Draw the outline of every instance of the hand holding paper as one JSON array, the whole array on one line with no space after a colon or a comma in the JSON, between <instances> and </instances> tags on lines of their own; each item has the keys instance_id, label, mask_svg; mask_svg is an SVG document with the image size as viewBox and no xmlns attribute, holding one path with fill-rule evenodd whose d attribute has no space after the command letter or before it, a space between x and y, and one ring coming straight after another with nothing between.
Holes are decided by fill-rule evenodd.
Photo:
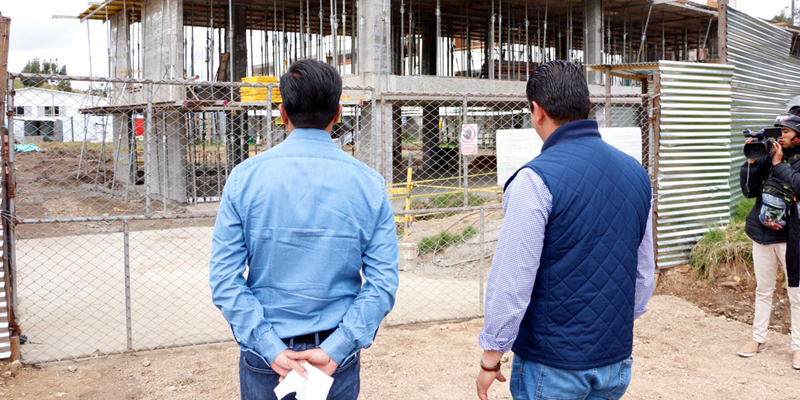
<instances>
[{"instance_id":1,"label":"hand holding paper","mask_svg":"<svg viewBox=\"0 0 800 400\"><path fill-rule=\"evenodd\" d=\"M334 379L309 363L303 362L302 365L305 369L308 375L307 379L302 377L296 370L292 370L286 377L274 390L278 399L282 399L289 394L294 392L297 400L325 400L332 385Z\"/></svg>"},{"instance_id":2,"label":"hand holding paper","mask_svg":"<svg viewBox=\"0 0 800 400\"><path fill-rule=\"evenodd\" d=\"M318 348L299 352L287 354L290 359L296 360L299 362L305 361L311 364L329 376L332 376L338 367L338 364L331 359L322 349Z\"/></svg>"}]
</instances>

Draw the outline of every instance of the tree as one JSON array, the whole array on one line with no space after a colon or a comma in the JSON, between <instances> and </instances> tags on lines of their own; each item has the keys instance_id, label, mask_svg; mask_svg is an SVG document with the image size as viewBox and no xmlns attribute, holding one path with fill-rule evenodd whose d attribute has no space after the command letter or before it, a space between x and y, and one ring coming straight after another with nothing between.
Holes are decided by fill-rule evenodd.
<instances>
[{"instance_id":1,"label":"tree","mask_svg":"<svg viewBox=\"0 0 800 400\"><path fill-rule=\"evenodd\" d=\"M32 59L34 60L29 60L23 68L22 71L24 73L41 74L42 73L40 60L37 58ZM26 87L40 87L44 84L45 80L38 78L22 78L22 84Z\"/></svg>"},{"instance_id":2,"label":"tree","mask_svg":"<svg viewBox=\"0 0 800 400\"><path fill-rule=\"evenodd\" d=\"M26 73L49 75L67 75L67 69L66 65L58 66L58 60L47 60L40 61L39 57L32 60L29 60L23 68L21 72ZM47 83L50 87L57 90L71 92L72 90L70 82L66 80L49 80L42 78L22 78L22 84L27 87L43 87Z\"/></svg>"},{"instance_id":3,"label":"tree","mask_svg":"<svg viewBox=\"0 0 800 400\"><path fill-rule=\"evenodd\" d=\"M779 23L783 23L793 25L793 22L791 16L788 6L781 11L781 13L773 17L769 22ZM795 19L797 16L797 14L800 14L800 10L795 10Z\"/></svg>"}]
</instances>

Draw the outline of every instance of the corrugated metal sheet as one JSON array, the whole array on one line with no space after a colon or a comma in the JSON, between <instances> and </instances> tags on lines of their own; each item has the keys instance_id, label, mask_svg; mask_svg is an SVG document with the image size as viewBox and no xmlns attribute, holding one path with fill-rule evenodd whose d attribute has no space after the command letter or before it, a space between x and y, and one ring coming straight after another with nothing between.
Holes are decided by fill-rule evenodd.
<instances>
[{"instance_id":1,"label":"corrugated metal sheet","mask_svg":"<svg viewBox=\"0 0 800 400\"><path fill-rule=\"evenodd\" d=\"M732 102L731 173L730 178L732 203L736 203L742 196L739 186L739 168L744 161L742 150L744 139L742 132L745 128L758 128L772 125L776 116L784 111L789 100L794 96L800 94L800 60L790 56L792 36L788 31L729 7L728 12L727 47L728 63L736 67L732 84Z\"/></svg>"},{"instance_id":2,"label":"corrugated metal sheet","mask_svg":"<svg viewBox=\"0 0 800 400\"><path fill-rule=\"evenodd\" d=\"M732 66L716 64L706 64L663 61L659 63L660 89L660 122L659 162L657 174L658 196L656 221L658 252L657 262L659 269L686 263L692 247L710 227L729 222L731 194L730 180L731 162L730 134L731 130L731 83L734 71Z\"/></svg>"}]
</instances>

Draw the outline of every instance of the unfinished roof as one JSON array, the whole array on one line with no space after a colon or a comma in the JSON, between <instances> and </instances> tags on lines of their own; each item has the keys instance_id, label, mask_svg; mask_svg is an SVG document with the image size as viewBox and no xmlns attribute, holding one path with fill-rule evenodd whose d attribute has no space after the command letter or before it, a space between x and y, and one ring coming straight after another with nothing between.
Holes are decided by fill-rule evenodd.
<instances>
[{"instance_id":1,"label":"unfinished roof","mask_svg":"<svg viewBox=\"0 0 800 400\"><path fill-rule=\"evenodd\" d=\"M108 0L101 2L90 2L89 8L77 16L81 21L89 19L100 20L106 20L121 12L128 11L135 15L140 15L142 6L143 0Z\"/></svg>"}]
</instances>

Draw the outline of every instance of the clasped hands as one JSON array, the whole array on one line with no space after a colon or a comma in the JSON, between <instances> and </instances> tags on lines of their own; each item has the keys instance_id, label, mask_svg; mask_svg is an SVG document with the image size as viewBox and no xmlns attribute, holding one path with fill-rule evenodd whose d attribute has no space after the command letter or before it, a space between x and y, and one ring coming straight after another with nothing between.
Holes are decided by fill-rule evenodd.
<instances>
[{"instance_id":1,"label":"clasped hands","mask_svg":"<svg viewBox=\"0 0 800 400\"><path fill-rule=\"evenodd\" d=\"M282 381L291 370L296 370L303 378L308 378L308 374L301 363L307 362L329 376L332 376L338 366L322 349L317 348L298 352L287 349L280 353L271 364L271 368L280 375L279 381Z\"/></svg>"}]
</instances>

